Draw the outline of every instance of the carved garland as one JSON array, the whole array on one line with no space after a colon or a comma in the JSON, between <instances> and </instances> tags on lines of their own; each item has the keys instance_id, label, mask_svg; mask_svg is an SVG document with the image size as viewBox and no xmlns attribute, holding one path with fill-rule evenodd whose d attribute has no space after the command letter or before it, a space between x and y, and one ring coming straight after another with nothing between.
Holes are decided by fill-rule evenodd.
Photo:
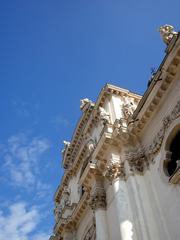
<instances>
[{"instance_id":1,"label":"carved garland","mask_svg":"<svg viewBox=\"0 0 180 240\"><path fill-rule=\"evenodd\" d=\"M179 117L180 117L180 100L179 100L170 114L166 116L163 120L163 124L161 128L157 134L154 138L152 144L148 147L146 151L147 155L147 156L151 157L152 156L158 152L161 146L166 132L172 122Z\"/></svg>"},{"instance_id":2,"label":"carved garland","mask_svg":"<svg viewBox=\"0 0 180 240\"><path fill-rule=\"evenodd\" d=\"M152 159L153 161L153 156L158 152L161 146L166 132L172 122L179 117L180 117L180 101L178 101L171 113L168 115L163 119L163 123L161 128L154 138L152 143L146 150L142 147L138 147L132 151L127 153L126 152L125 158L128 162L130 167L130 169L133 173L135 172L139 173L143 173L146 166L147 167L149 164L149 159Z\"/></svg>"}]
</instances>

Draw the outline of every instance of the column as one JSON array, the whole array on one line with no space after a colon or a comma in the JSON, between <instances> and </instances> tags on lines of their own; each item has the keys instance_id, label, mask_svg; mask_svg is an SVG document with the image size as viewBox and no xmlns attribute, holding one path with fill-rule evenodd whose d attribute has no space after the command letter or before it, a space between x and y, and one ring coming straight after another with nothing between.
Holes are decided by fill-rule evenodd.
<instances>
[{"instance_id":1,"label":"column","mask_svg":"<svg viewBox=\"0 0 180 240\"><path fill-rule=\"evenodd\" d=\"M114 200L117 212L117 216L118 220L117 227L119 227L119 239L122 240L133 240L137 239L135 235L137 235L133 231L134 226L133 225L133 221L129 198L126 184L125 177L124 163L120 161L120 157L119 155L111 154L111 158L109 162L106 166L105 176L110 182L111 183L114 196Z\"/></svg>"},{"instance_id":2,"label":"column","mask_svg":"<svg viewBox=\"0 0 180 240\"><path fill-rule=\"evenodd\" d=\"M96 231L96 240L109 240L108 233L108 228L106 216L106 196L104 188L101 186L96 186L93 190L91 195L90 204L91 207L94 212L95 217Z\"/></svg>"}]
</instances>

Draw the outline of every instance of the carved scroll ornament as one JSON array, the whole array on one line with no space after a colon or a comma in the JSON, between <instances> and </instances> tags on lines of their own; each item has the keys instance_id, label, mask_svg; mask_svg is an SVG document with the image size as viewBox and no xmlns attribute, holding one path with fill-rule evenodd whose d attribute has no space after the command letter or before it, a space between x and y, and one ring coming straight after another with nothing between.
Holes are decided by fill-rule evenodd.
<instances>
[{"instance_id":1,"label":"carved scroll ornament","mask_svg":"<svg viewBox=\"0 0 180 240\"><path fill-rule=\"evenodd\" d=\"M130 168L130 169L132 172L143 173L143 172L145 168L148 164L148 162L143 147L138 147L132 151L127 153L126 156L126 160L128 161Z\"/></svg>"}]
</instances>

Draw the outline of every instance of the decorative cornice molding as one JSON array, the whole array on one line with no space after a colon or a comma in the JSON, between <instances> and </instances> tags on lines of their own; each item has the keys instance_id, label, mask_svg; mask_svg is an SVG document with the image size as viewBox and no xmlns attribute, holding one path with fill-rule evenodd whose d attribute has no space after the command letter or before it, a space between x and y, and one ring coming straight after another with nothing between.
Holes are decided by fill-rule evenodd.
<instances>
[{"instance_id":1,"label":"decorative cornice molding","mask_svg":"<svg viewBox=\"0 0 180 240\"><path fill-rule=\"evenodd\" d=\"M106 207L106 194L104 188L100 187L96 187L91 196L90 195L90 199L89 204L93 211L94 210L95 210L99 208L105 209Z\"/></svg>"},{"instance_id":2,"label":"decorative cornice molding","mask_svg":"<svg viewBox=\"0 0 180 240\"><path fill-rule=\"evenodd\" d=\"M153 78L152 82L138 105L137 109L135 111L132 116L133 121L134 119L134 124L131 125L132 128L131 131L137 133L135 134L139 134L145 126L162 101L162 99L173 81L174 80L176 79L176 76L179 69L180 61L180 47L179 45L180 41L175 41L178 42L176 45L173 45L173 49L175 49L175 51L171 51L167 53Z\"/></svg>"}]
</instances>

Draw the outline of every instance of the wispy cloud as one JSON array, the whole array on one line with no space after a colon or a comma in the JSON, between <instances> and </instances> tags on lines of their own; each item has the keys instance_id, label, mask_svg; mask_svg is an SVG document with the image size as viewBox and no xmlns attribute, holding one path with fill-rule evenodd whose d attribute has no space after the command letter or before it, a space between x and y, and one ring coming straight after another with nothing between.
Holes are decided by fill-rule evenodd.
<instances>
[{"instance_id":1,"label":"wispy cloud","mask_svg":"<svg viewBox=\"0 0 180 240\"><path fill-rule=\"evenodd\" d=\"M15 113L20 117L26 118L32 115L33 113L38 111L39 109L39 104L33 104L35 105L30 104L27 102L23 100L17 99L11 101L12 105L13 108Z\"/></svg>"},{"instance_id":2,"label":"wispy cloud","mask_svg":"<svg viewBox=\"0 0 180 240\"><path fill-rule=\"evenodd\" d=\"M5 239L22 240L26 240L30 239L35 240L47 240L49 236L50 235L44 232L38 232L38 224L40 223L41 219L40 214L37 207L32 205L29 209L27 206L24 202L18 202L9 206L7 215L1 209L0 214L0 239L5 240Z\"/></svg>"},{"instance_id":3,"label":"wispy cloud","mask_svg":"<svg viewBox=\"0 0 180 240\"><path fill-rule=\"evenodd\" d=\"M38 174L39 174L40 168L39 164L43 154L50 148L50 144L48 140L44 138L39 138L35 137L31 139L27 139L29 138L24 134L20 134L11 137L8 139L7 144L4 148L4 166L7 172L9 173L11 181L11 184L22 187L27 188L36 187L37 183L36 179Z\"/></svg>"},{"instance_id":4,"label":"wispy cloud","mask_svg":"<svg viewBox=\"0 0 180 240\"><path fill-rule=\"evenodd\" d=\"M56 129L58 129L63 126L63 127L67 127L70 126L70 121L69 123L68 119L65 118L59 115L54 117L51 119L51 121L52 123Z\"/></svg>"}]
</instances>

